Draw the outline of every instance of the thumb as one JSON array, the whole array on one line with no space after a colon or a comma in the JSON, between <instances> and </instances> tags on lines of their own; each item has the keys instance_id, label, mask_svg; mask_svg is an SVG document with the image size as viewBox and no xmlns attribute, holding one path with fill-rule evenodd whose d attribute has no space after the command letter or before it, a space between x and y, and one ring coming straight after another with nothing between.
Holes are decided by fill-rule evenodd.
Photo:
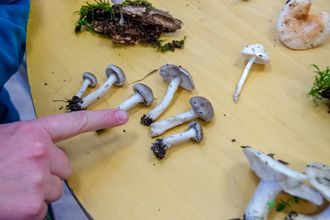
<instances>
[{"instance_id":1,"label":"thumb","mask_svg":"<svg viewBox=\"0 0 330 220\"><path fill-rule=\"evenodd\" d=\"M45 129L52 139L54 143L56 143L72 137L82 133L93 131L106 128L110 128L125 124L128 120L129 116L127 112L119 109L105 109L107 110L89 111L81 111L63 114L57 115L48 116L43 118L37 119L36 122Z\"/></svg>"}]
</instances>

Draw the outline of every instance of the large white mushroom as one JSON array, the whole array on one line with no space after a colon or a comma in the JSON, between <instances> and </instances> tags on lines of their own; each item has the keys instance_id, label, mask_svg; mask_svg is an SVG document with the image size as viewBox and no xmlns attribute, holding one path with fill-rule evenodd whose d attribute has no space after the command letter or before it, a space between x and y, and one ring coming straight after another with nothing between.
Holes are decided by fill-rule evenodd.
<instances>
[{"instance_id":1,"label":"large white mushroom","mask_svg":"<svg viewBox=\"0 0 330 220\"><path fill-rule=\"evenodd\" d=\"M268 203L273 202L278 193L283 190L292 195L308 200L317 205L321 205L323 203L323 199L321 195L310 187L302 182L307 179L307 175L296 171L277 161L270 156L264 154L249 147L243 147L243 151L253 171L259 176L261 180L248 205L245 212L245 220L267 219L269 208Z\"/></svg>"},{"instance_id":2,"label":"large white mushroom","mask_svg":"<svg viewBox=\"0 0 330 220\"><path fill-rule=\"evenodd\" d=\"M324 198L330 201L330 166L315 162L306 166L305 171L307 175L309 181L315 189L316 188L324 197ZM310 216L299 214L295 212L290 212L286 218L286 220L326 220L330 219L330 206L328 206L324 211L316 215Z\"/></svg>"},{"instance_id":3,"label":"large white mushroom","mask_svg":"<svg viewBox=\"0 0 330 220\"><path fill-rule=\"evenodd\" d=\"M319 45L325 40L327 36L330 32L330 17L328 13L323 11L316 14L310 15L308 13L311 7L312 0L289 0L284 7L280 13L277 20L277 27L279 38L286 46L292 49L297 49L301 50L308 49L315 47Z\"/></svg>"},{"instance_id":4,"label":"large white mushroom","mask_svg":"<svg viewBox=\"0 0 330 220\"><path fill-rule=\"evenodd\" d=\"M241 55L245 57L245 58L249 60L237 85L236 89L233 94L234 101L237 102L241 91L248 74L253 63L261 64L266 65L269 61L269 56L266 50L263 45L259 44L255 44L247 46L241 51Z\"/></svg>"}]
</instances>

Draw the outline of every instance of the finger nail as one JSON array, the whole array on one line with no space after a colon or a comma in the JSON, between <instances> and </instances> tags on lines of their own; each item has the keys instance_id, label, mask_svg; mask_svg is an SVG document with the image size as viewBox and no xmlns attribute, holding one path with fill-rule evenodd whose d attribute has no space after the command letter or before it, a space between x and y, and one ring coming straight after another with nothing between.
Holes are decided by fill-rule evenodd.
<instances>
[{"instance_id":1,"label":"finger nail","mask_svg":"<svg viewBox=\"0 0 330 220\"><path fill-rule=\"evenodd\" d=\"M120 121L125 122L127 121L129 116L127 112L122 110L117 110L115 113L116 118Z\"/></svg>"}]
</instances>

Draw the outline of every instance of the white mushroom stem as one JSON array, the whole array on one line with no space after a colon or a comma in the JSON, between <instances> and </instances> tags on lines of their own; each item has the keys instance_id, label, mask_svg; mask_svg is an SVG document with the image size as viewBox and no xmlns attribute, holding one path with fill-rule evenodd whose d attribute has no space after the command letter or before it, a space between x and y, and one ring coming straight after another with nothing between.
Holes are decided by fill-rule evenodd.
<instances>
[{"instance_id":1,"label":"white mushroom stem","mask_svg":"<svg viewBox=\"0 0 330 220\"><path fill-rule=\"evenodd\" d=\"M92 82L90 79L86 78L85 78L84 82L77 94L76 96L80 98L81 98L81 97L86 90L87 88Z\"/></svg>"},{"instance_id":2,"label":"white mushroom stem","mask_svg":"<svg viewBox=\"0 0 330 220\"><path fill-rule=\"evenodd\" d=\"M251 67L254 62L256 58L255 54L254 56L252 56L247 64L241 77L237 85L235 92L233 93L234 101L237 102L238 98L243 86L249 72Z\"/></svg>"},{"instance_id":3,"label":"white mushroom stem","mask_svg":"<svg viewBox=\"0 0 330 220\"><path fill-rule=\"evenodd\" d=\"M267 219L268 212L270 207L267 203L269 203L273 202L278 194L282 189L281 185L274 182L263 180L261 179L258 186L251 199L245 211L245 220L254 220Z\"/></svg>"},{"instance_id":4,"label":"white mushroom stem","mask_svg":"<svg viewBox=\"0 0 330 220\"><path fill-rule=\"evenodd\" d=\"M284 219L287 220L325 220L330 219L330 206L328 206L324 211L319 214L311 216L304 215L296 213L289 213L289 215Z\"/></svg>"},{"instance_id":5,"label":"white mushroom stem","mask_svg":"<svg viewBox=\"0 0 330 220\"><path fill-rule=\"evenodd\" d=\"M181 133L175 134L167 137L163 139L163 143L165 147L165 151L167 149L174 144L181 141L187 140L196 136L196 130L192 128L188 130Z\"/></svg>"},{"instance_id":6,"label":"white mushroom stem","mask_svg":"<svg viewBox=\"0 0 330 220\"><path fill-rule=\"evenodd\" d=\"M144 98L138 93L134 93L136 94L130 98L115 108L120 109L127 111L136 105L141 102L143 102Z\"/></svg>"},{"instance_id":7,"label":"white mushroom stem","mask_svg":"<svg viewBox=\"0 0 330 220\"><path fill-rule=\"evenodd\" d=\"M189 111L172 117L162 121L152 123L150 127L151 131L151 136L154 137L159 135L162 134L169 129L174 127L178 125L194 119L198 117L198 116L194 110L193 109Z\"/></svg>"},{"instance_id":8,"label":"white mushroom stem","mask_svg":"<svg viewBox=\"0 0 330 220\"><path fill-rule=\"evenodd\" d=\"M147 112L146 117L151 118L149 119L155 120L165 111L170 104L176 91L177 91L178 87L181 82L181 78L178 76L177 76L172 79L170 84L169 85L166 93L161 103L148 113Z\"/></svg>"},{"instance_id":9,"label":"white mushroom stem","mask_svg":"<svg viewBox=\"0 0 330 220\"><path fill-rule=\"evenodd\" d=\"M105 83L98 89L92 93L82 99L82 103L78 105L80 105L81 109L85 109L92 101L99 97L107 91L113 84L115 82L118 80L116 75L115 74L111 74Z\"/></svg>"},{"instance_id":10,"label":"white mushroom stem","mask_svg":"<svg viewBox=\"0 0 330 220\"><path fill-rule=\"evenodd\" d=\"M124 24L124 20L123 15L122 5L121 4L117 5L119 6L120 17L119 24L122 24L120 25Z\"/></svg>"}]
</instances>

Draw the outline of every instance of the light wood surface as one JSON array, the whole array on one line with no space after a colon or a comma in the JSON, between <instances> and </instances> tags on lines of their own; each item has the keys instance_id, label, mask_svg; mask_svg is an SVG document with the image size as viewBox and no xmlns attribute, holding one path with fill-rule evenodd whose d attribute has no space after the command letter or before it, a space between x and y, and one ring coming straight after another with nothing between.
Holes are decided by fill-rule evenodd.
<instances>
[{"instance_id":1,"label":"light wood surface","mask_svg":"<svg viewBox=\"0 0 330 220\"><path fill-rule=\"evenodd\" d=\"M38 117L56 114L66 114L65 103L52 101L69 99L78 91L83 81L81 75L87 71L94 73L99 80L96 88L87 90L86 94L90 93L103 84L106 79L104 72L107 65L114 64L122 68L128 80L122 87L114 87L86 110L95 110L115 107L133 95L132 82L165 64L181 65L191 73L197 88L191 92L179 89L167 111L161 116L160 120L190 110L189 99L194 96L203 96L211 101L215 110L215 119L209 124L198 119L204 129L205 138L200 144L190 141L171 147L163 160L156 159L149 147L157 138L150 138L150 129L139 123L141 116L149 111L160 102L168 88L157 72L141 82L153 88L155 100L151 107L138 106L131 110L129 122L121 127L115 128L98 135L94 131L57 144L66 149L74 170L68 182L84 206L95 219L227 219L241 217L259 181L258 177L252 172L240 146L249 146L266 153L274 153L276 158L290 162L290 167L302 173L307 164L316 161L330 165L329 134L330 117L327 105L316 106L305 96L313 85L314 68L308 69L311 64L317 64L322 71L329 64L330 36L317 48L304 51L294 51L284 46L278 39L276 27L277 17L285 4L286 0L257 0L245 1L223 0L219 1L185 0L149 0L154 6L170 13L184 22L183 29L161 38L169 40L187 38L184 49L173 52L162 53L149 46L141 45L133 46L119 45L106 38L86 32L77 37L73 31L79 16L72 14L85 4L85 0L59 1L31 0L31 10L28 24L27 55L28 71L34 105ZM237 103L233 102L232 94L247 62L239 53L245 46L257 43L263 44L271 57L268 65L253 65ZM325 0L315 0L310 13L316 13L322 10L330 12L330 2ZM164 137L187 130L187 123L165 132ZM319 211L316 206L302 202L308 209L296 207L296 211L309 212ZM278 213L272 210L268 219L283 219L286 213Z\"/></svg>"}]
</instances>

